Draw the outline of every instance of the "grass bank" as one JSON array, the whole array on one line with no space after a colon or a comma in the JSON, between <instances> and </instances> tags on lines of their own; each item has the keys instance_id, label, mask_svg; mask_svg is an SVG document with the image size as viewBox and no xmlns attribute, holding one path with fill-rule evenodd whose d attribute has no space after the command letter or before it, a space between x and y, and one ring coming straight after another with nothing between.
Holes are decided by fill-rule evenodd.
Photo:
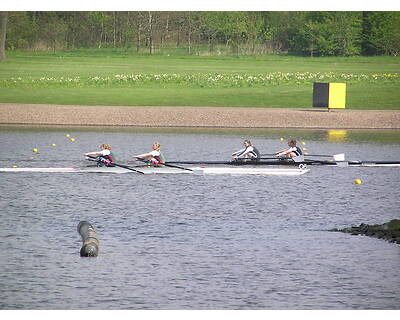
<instances>
[{"instance_id":1,"label":"grass bank","mask_svg":"<svg viewBox=\"0 0 400 320\"><path fill-rule=\"evenodd\" d=\"M0 64L0 102L15 103L71 104L78 105L180 106L274 107L287 108L306 108L312 105L312 83L316 81L327 82L347 82L347 108L352 109L400 109L400 57L360 57L338 58L329 57L311 58L273 55L269 56L212 56L206 57L200 56L138 55L126 50L77 50L57 53L26 53L8 52L6 61Z\"/></svg>"}]
</instances>

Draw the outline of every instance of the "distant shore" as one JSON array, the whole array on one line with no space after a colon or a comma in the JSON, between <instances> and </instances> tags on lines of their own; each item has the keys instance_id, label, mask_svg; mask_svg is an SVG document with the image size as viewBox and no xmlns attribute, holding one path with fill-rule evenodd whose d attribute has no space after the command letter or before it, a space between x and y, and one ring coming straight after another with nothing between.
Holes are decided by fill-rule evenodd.
<instances>
[{"instance_id":1,"label":"distant shore","mask_svg":"<svg viewBox=\"0 0 400 320\"><path fill-rule=\"evenodd\" d=\"M57 105L0 103L0 125L78 126L117 126L167 128L172 127L205 128L293 128L316 129L400 129L400 110L347 110L339 109L328 111L324 109L311 109L242 108L232 107L135 107Z\"/></svg>"}]
</instances>

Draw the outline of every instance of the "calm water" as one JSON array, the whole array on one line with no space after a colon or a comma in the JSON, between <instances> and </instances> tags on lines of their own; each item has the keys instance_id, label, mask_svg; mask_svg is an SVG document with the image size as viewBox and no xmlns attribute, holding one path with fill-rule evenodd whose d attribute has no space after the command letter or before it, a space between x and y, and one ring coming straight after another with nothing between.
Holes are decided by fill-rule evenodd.
<instances>
[{"instance_id":1,"label":"calm water","mask_svg":"<svg viewBox=\"0 0 400 320\"><path fill-rule=\"evenodd\" d=\"M298 177L249 176L136 175L23 173L0 173L0 309L400 309L399 287L400 246L372 238L330 232L326 230L363 223L381 223L399 217L400 168L344 168L312 167L311 173ZM202 133L122 130L109 131L89 129L73 131L66 129L43 130L2 128L0 132L0 166L58 167L85 164L82 153L96 150L101 142L111 143L120 160L128 160L130 155L148 151L153 141L159 140L168 160L227 160L231 152L240 148L243 138L250 138L262 152L271 153L285 146L279 137L298 136L310 153L329 154L345 152L347 158L369 160L400 159L400 132L385 132L381 134L310 131L271 131ZM100 255L96 258L80 258L81 239L75 228L82 219L95 225L100 241ZM70 133L77 141L70 142L65 133ZM356 178L363 180L362 186L353 183ZM33 147L39 149L38 155L32 152Z\"/></svg>"}]
</instances>

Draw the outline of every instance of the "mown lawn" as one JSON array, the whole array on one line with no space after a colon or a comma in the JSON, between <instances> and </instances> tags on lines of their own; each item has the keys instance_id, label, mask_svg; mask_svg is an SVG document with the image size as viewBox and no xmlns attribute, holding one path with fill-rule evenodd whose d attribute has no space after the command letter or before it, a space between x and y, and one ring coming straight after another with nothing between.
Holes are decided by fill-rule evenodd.
<instances>
[{"instance_id":1,"label":"mown lawn","mask_svg":"<svg viewBox=\"0 0 400 320\"><path fill-rule=\"evenodd\" d=\"M207 57L197 56L137 55L125 50L102 50L81 50L53 53L24 53L8 52L6 61L0 64L0 102L92 105L157 106L208 106L253 107L310 108L312 103L312 85L314 81L347 83L347 109L400 109L400 57L360 57L338 58L329 57L313 58L271 55L234 57L229 56ZM140 78L123 78L130 75Z\"/></svg>"}]
</instances>

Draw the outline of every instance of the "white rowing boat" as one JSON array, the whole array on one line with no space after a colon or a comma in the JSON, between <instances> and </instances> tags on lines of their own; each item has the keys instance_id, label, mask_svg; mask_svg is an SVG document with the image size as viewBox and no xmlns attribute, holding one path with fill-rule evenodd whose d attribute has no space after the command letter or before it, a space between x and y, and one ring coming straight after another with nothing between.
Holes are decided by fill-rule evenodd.
<instances>
[{"instance_id":1,"label":"white rowing boat","mask_svg":"<svg viewBox=\"0 0 400 320\"><path fill-rule=\"evenodd\" d=\"M55 173L62 173L73 172L77 172L79 168L71 167L51 168L24 167L22 168L0 168L0 172L31 172L50 173L48 172Z\"/></svg>"},{"instance_id":2,"label":"white rowing boat","mask_svg":"<svg viewBox=\"0 0 400 320\"><path fill-rule=\"evenodd\" d=\"M90 166L86 167L76 167L42 168L31 168L27 167L21 168L0 168L0 172L30 172L53 173L114 173L118 174L127 173L134 173L134 171L127 169L119 167L99 167ZM193 172L185 170L174 168L155 168L151 167L149 168L145 167L133 168L146 174L161 173L167 174L174 173L191 173Z\"/></svg>"},{"instance_id":3,"label":"white rowing boat","mask_svg":"<svg viewBox=\"0 0 400 320\"><path fill-rule=\"evenodd\" d=\"M240 175L244 174L263 175L279 175L292 176L301 175L306 173L310 171L310 169L290 168L263 168L257 167L253 168L233 167L198 167L194 169L199 171L203 174L227 174Z\"/></svg>"},{"instance_id":4,"label":"white rowing boat","mask_svg":"<svg viewBox=\"0 0 400 320\"><path fill-rule=\"evenodd\" d=\"M276 175L293 176L305 174L310 171L309 169L291 168L271 168L249 167L242 168L240 167L188 167L188 170L170 167L134 167L133 169L145 174L196 174L200 175L207 174L221 174L244 175ZM119 174L124 173L134 173L134 171L120 167L71 167L49 168L0 168L0 172L31 172L54 173L115 173Z\"/></svg>"}]
</instances>

